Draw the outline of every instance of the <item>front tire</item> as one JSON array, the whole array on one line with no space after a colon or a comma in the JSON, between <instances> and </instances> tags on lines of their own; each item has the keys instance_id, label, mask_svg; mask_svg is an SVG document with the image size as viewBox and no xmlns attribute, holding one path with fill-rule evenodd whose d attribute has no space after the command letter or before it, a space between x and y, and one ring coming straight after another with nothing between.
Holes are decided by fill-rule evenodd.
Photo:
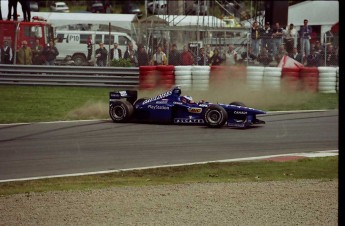
<instances>
[{"instance_id":1,"label":"front tire","mask_svg":"<svg viewBox=\"0 0 345 226\"><path fill-rule=\"evenodd\" d=\"M123 100L125 101L120 100L122 101L116 101L110 105L109 112L109 114L113 122L121 123L128 122L132 117L134 111L133 106L133 105L129 103L130 102Z\"/></svg>"},{"instance_id":2,"label":"front tire","mask_svg":"<svg viewBox=\"0 0 345 226\"><path fill-rule=\"evenodd\" d=\"M227 112L226 111L223 107L216 105L211 105L206 109L205 116L205 121L208 127L215 128L219 128L223 126L227 122L228 116Z\"/></svg>"}]
</instances>

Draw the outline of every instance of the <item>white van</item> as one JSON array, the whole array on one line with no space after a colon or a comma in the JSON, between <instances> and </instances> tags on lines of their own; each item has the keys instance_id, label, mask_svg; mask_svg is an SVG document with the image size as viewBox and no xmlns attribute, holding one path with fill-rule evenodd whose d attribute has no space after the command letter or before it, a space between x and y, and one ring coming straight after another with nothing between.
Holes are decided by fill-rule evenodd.
<instances>
[{"instance_id":1,"label":"white van","mask_svg":"<svg viewBox=\"0 0 345 226\"><path fill-rule=\"evenodd\" d=\"M117 42L119 47L122 51L122 54L124 54L126 50L129 43L132 42L133 46L136 51L137 47L136 43L128 34L120 32L110 32L110 40L109 38L109 32L103 31L85 31L63 30L55 30L56 39L55 44L60 54L57 56L57 60L64 60L68 55L72 57L73 60L76 65L83 65L87 63L87 57L88 53L87 48L87 43L91 35L94 44L93 47L93 51L92 58L94 59L95 52L99 47L99 43L103 42L105 47L109 53L111 48L115 47L114 46L114 42ZM110 41L110 50L109 48L109 42Z\"/></svg>"}]
</instances>

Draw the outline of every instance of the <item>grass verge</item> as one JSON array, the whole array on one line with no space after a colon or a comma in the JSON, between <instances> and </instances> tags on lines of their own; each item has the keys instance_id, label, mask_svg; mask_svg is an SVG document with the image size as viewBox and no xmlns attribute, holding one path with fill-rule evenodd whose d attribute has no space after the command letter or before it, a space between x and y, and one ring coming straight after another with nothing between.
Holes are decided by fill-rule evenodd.
<instances>
[{"instance_id":1,"label":"grass verge","mask_svg":"<svg viewBox=\"0 0 345 226\"><path fill-rule=\"evenodd\" d=\"M95 119L108 119L108 94L111 89L107 88L60 87L30 86L0 86L0 91L1 95L0 102L0 123L36 122L62 120ZM191 95L197 100L204 99L213 102L227 103L234 101L239 101L244 102L247 106L269 111L280 110L301 110L338 109L338 94L304 93L295 92L293 93L277 93L267 92L253 93L239 89L214 90L199 92L183 92L186 94ZM160 93L162 90L139 92L139 97L151 97Z\"/></svg>"},{"instance_id":2,"label":"grass verge","mask_svg":"<svg viewBox=\"0 0 345 226\"><path fill-rule=\"evenodd\" d=\"M338 156L334 157L306 158L294 161L283 162L261 161L201 164L188 166L169 167L128 171L113 173L96 175L73 177L58 178L13 182L0 183L0 196L22 193L56 191L67 191L108 188L118 186L136 186L159 185L193 183L241 182L279 181L284 180L311 179L316 179L333 180L338 178Z\"/></svg>"}]
</instances>

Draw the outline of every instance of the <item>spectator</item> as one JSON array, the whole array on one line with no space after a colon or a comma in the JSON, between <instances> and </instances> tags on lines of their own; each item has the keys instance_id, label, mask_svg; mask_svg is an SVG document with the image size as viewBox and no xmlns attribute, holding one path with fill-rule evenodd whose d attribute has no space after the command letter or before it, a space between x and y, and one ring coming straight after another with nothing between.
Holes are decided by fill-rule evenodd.
<instances>
[{"instance_id":1,"label":"spectator","mask_svg":"<svg viewBox=\"0 0 345 226\"><path fill-rule=\"evenodd\" d=\"M262 43L261 48L264 47L270 52L268 53L272 53L272 30L269 22L266 22L265 25L264 29L262 29L261 34L261 41ZM255 55L254 52L253 54ZM258 55L257 53L256 56Z\"/></svg>"},{"instance_id":2,"label":"spectator","mask_svg":"<svg viewBox=\"0 0 345 226\"><path fill-rule=\"evenodd\" d=\"M280 62L283 57L283 56L288 55L287 50L286 52L285 47L282 43L279 47L278 51L275 56L275 59L278 64L280 63Z\"/></svg>"},{"instance_id":3,"label":"spectator","mask_svg":"<svg viewBox=\"0 0 345 226\"><path fill-rule=\"evenodd\" d=\"M120 60L118 59L122 58L122 53L121 49L118 48L118 42L117 44L115 41L114 46L110 51L110 60Z\"/></svg>"},{"instance_id":4,"label":"spectator","mask_svg":"<svg viewBox=\"0 0 345 226\"><path fill-rule=\"evenodd\" d=\"M18 60L18 64L27 65L32 65L32 52L31 48L27 46L27 42L25 39L23 42L22 40L22 45L18 52L18 56L17 58Z\"/></svg>"},{"instance_id":5,"label":"spectator","mask_svg":"<svg viewBox=\"0 0 345 226\"><path fill-rule=\"evenodd\" d=\"M229 66L230 65L235 65L237 62L238 57L237 55L237 51L236 53L234 45L229 45L228 49L229 50L225 52L225 64ZM253 48L253 53L254 51L254 46Z\"/></svg>"},{"instance_id":6,"label":"spectator","mask_svg":"<svg viewBox=\"0 0 345 226\"><path fill-rule=\"evenodd\" d=\"M308 55L306 59L307 61L307 65L305 66L312 67L316 67L320 66L320 61L321 59L320 54L316 53L315 50L312 49L311 52L312 53Z\"/></svg>"},{"instance_id":7,"label":"spectator","mask_svg":"<svg viewBox=\"0 0 345 226\"><path fill-rule=\"evenodd\" d=\"M261 36L262 32L260 28L259 23L256 21L255 20L251 29L251 44L253 48L253 52L256 56L259 52L259 48L261 40Z\"/></svg>"},{"instance_id":8,"label":"spectator","mask_svg":"<svg viewBox=\"0 0 345 226\"><path fill-rule=\"evenodd\" d=\"M130 42L128 45L127 49L124 54L124 59L129 59L133 67L137 66L138 62L137 56L137 52L135 51L132 43Z\"/></svg>"},{"instance_id":9,"label":"spectator","mask_svg":"<svg viewBox=\"0 0 345 226\"><path fill-rule=\"evenodd\" d=\"M87 41L87 47L88 53L87 60L90 61L91 59L92 54L93 50L93 45L92 36L90 35Z\"/></svg>"},{"instance_id":10,"label":"spectator","mask_svg":"<svg viewBox=\"0 0 345 226\"><path fill-rule=\"evenodd\" d=\"M96 62L97 66L105 67L107 63L107 58L108 52L106 48L105 49L104 44L102 41L100 44L99 42L99 47L96 51L95 53L96 55L96 60L97 58Z\"/></svg>"},{"instance_id":11,"label":"spectator","mask_svg":"<svg viewBox=\"0 0 345 226\"><path fill-rule=\"evenodd\" d=\"M319 41L318 40L315 42L315 46L314 44L313 49L316 51L314 52L321 53L323 51L322 47Z\"/></svg>"},{"instance_id":12,"label":"spectator","mask_svg":"<svg viewBox=\"0 0 345 226\"><path fill-rule=\"evenodd\" d=\"M13 62L13 51L8 42L9 41L4 41L4 45L2 49L1 50L1 62L4 64L12 64Z\"/></svg>"},{"instance_id":13,"label":"spectator","mask_svg":"<svg viewBox=\"0 0 345 226\"><path fill-rule=\"evenodd\" d=\"M17 21L18 20L18 16L17 9L18 0L9 0L8 3L8 13L7 20L11 20L12 14L13 16L13 20ZM12 12L12 7L13 9L13 15Z\"/></svg>"},{"instance_id":14,"label":"spectator","mask_svg":"<svg viewBox=\"0 0 345 226\"><path fill-rule=\"evenodd\" d=\"M175 43L174 45L173 43L172 48L169 54L169 65L180 65L180 54L178 50L177 51L177 47Z\"/></svg>"},{"instance_id":15,"label":"spectator","mask_svg":"<svg viewBox=\"0 0 345 226\"><path fill-rule=\"evenodd\" d=\"M30 1L28 0L19 0L19 1L22 7L22 9L24 21L30 21L31 17ZM18 1L18 0L14 0L17 1ZM12 0L8 0L10 1Z\"/></svg>"},{"instance_id":16,"label":"spectator","mask_svg":"<svg viewBox=\"0 0 345 226\"><path fill-rule=\"evenodd\" d=\"M269 53L267 49L263 47L260 52L257 58L258 62L264 65L264 66L268 66L272 61L272 57Z\"/></svg>"},{"instance_id":17,"label":"spectator","mask_svg":"<svg viewBox=\"0 0 345 226\"><path fill-rule=\"evenodd\" d=\"M257 57L253 52L253 48L250 46L248 46L248 50L242 53L241 56L241 63L246 63L250 65L252 65L257 58ZM264 48L266 47L261 47Z\"/></svg>"},{"instance_id":18,"label":"spectator","mask_svg":"<svg viewBox=\"0 0 345 226\"><path fill-rule=\"evenodd\" d=\"M149 57L144 47L145 46L139 45L138 58L138 66L144 66L149 65Z\"/></svg>"},{"instance_id":19,"label":"spectator","mask_svg":"<svg viewBox=\"0 0 345 226\"><path fill-rule=\"evenodd\" d=\"M213 52L213 54L209 61L210 61L210 65L220 65L223 61L223 60L220 54L218 49L216 47Z\"/></svg>"},{"instance_id":20,"label":"spectator","mask_svg":"<svg viewBox=\"0 0 345 226\"><path fill-rule=\"evenodd\" d=\"M211 45L207 45L206 48L206 54L209 59L213 56L214 52L214 50L213 52L210 46Z\"/></svg>"},{"instance_id":21,"label":"spectator","mask_svg":"<svg viewBox=\"0 0 345 226\"><path fill-rule=\"evenodd\" d=\"M166 54L162 51L162 47L160 46L158 46L156 52L153 56L153 64L156 65L166 65L167 63L167 59Z\"/></svg>"},{"instance_id":22,"label":"spectator","mask_svg":"<svg viewBox=\"0 0 345 226\"><path fill-rule=\"evenodd\" d=\"M50 41L48 45L43 49L42 53L43 57L44 55L45 65L54 65L56 60L56 56L60 55L56 47L55 46L53 41Z\"/></svg>"},{"instance_id":23,"label":"spectator","mask_svg":"<svg viewBox=\"0 0 345 226\"><path fill-rule=\"evenodd\" d=\"M34 65L42 65L43 63L42 57L43 47L40 43L40 40L38 39L37 38L35 44L32 49L33 60L32 60Z\"/></svg>"},{"instance_id":24,"label":"spectator","mask_svg":"<svg viewBox=\"0 0 345 226\"><path fill-rule=\"evenodd\" d=\"M295 60L303 64L303 56L302 54L298 52L298 48L296 47L294 47L292 52L293 53L289 54L289 58L290 57Z\"/></svg>"},{"instance_id":25,"label":"spectator","mask_svg":"<svg viewBox=\"0 0 345 226\"><path fill-rule=\"evenodd\" d=\"M192 54L189 50L187 46L184 46L183 48L183 52L181 54L181 64L184 65L193 65L194 63L194 59Z\"/></svg>"},{"instance_id":26,"label":"spectator","mask_svg":"<svg viewBox=\"0 0 345 226\"><path fill-rule=\"evenodd\" d=\"M321 57L324 62L325 60L325 65L328 66L338 66L338 58L337 53L334 48L332 44L328 44L327 46L326 53L325 55L323 50L321 53Z\"/></svg>"},{"instance_id":27,"label":"spectator","mask_svg":"<svg viewBox=\"0 0 345 226\"><path fill-rule=\"evenodd\" d=\"M295 29L293 24L291 23L287 29L285 35L285 43L287 52L290 54L293 52L293 48L296 47L297 49L297 38L298 34L296 29Z\"/></svg>"},{"instance_id":28,"label":"spectator","mask_svg":"<svg viewBox=\"0 0 345 226\"><path fill-rule=\"evenodd\" d=\"M301 27L299 31L300 43L301 50L300 51L303 55L305 52L306 56L308 56L310 55L310 42L312 30L311 26L308 25L308 20L306 19L304 19L304 25L302 26Z\"/></svg>"},{"instance_id":29,"label":"spectator","mask_svg":"<svg viewBox=\"0 0 345 226\"><path fill-rule=\"evenodd\" d=\"M198 65L209 65L209 60L206 54L205 50L206 49L202 47L201 49L200 47L200 50L199 54L197 58Z\"/></svg>"},{"instance_id":30,"label":"spectator","mask_svg":"<svg viewBox=\"0 0 345 226\"><path fill-rule=\"evenodd\" d=\"M275 26L272 31L273 43L272 50L273 48L273 55L275 56L277 54L278 50L282 43L283 31L283 29L281 28L279 23L277 22L276 21Z\"/></svg>"}]
</instances>

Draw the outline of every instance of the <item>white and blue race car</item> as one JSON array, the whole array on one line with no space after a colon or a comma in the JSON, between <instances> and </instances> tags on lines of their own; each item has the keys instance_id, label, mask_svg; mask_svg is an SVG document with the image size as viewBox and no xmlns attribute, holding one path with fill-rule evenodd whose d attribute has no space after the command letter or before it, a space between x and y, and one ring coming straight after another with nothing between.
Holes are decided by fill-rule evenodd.
<instances>
[{"instance_id":1,"label":"white and blue race car","mask_svg":"<svg viewBox=\"0 0 345 226\"><path fill-rule=\"evenodd\" d=\"M176 87L152 98L143 98L137 99L137 91L130 90L109 92L109 114L112 120L119 123L128 122L140 122L166 124L166 123L175 124L199 124L214 128L219 128L225 125L231 127L239 127L244 128L259 124L265 124L264 121L257 119L257 115L266 114L264 111L246 107L242 102L233 102L229 104L212 103L203 101L197 103L189 96L182 96L180 87Z\"/></svg>"}]
</instances>

